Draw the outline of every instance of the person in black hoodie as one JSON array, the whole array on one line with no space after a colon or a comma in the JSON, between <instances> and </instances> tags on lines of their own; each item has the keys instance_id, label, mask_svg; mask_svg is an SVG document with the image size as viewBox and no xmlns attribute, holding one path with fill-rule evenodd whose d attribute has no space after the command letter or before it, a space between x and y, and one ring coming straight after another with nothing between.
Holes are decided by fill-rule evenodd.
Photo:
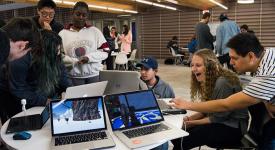
<instances>
[{"instance_id":1,"label":"person in black hoodie","mask_svg":"<svg viewBox=\"0 0 275 150\"><path fill-rule=\"evenodd\" d=\"M110 28L109 30L108 26L105 26L103 29L103 34L107 42L110 49L109 53L108 54L108 58L107 56L106 62L107 70L113 70L114 66L113 68L113 57L111 55L112 51L115 51L115 38L112 38L110 34Z\"/></svg>"},{"instance_id":2,"label":"person in black hoodie","mask_svg":"<svg viewBox=\"0 0 275 150\"><path fill-rule=\"evenodd\" d=\"M39 29L44 29L51 30L57 33L59 33L64 27L63 25L55 21L54 18L56 7L56 5L54 1L50 0L40 0L37 5L37 10L38 16L35 16L32 18L33 20L36 24Z\"/></svg>"}]
</instances>

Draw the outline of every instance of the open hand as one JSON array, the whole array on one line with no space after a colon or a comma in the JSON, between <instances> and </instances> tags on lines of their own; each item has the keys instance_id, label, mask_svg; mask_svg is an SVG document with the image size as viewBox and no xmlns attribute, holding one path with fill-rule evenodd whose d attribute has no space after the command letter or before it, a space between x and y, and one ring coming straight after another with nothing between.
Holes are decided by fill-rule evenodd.
<instances>
[{"instance_id":1,"label":"open hand","mask_svg":"<svg viewBox=\"0 0 275 150\"><path fill-rule=\"evenodd\" d=\"M187 101L183 99L178 97L179 98L175 98L170 101L169 100L170 104L169 105L176 108L181 109L186 109L190 108L188 107L190 104L190 102L187 102Z\"/></svg>"}]
</instances>

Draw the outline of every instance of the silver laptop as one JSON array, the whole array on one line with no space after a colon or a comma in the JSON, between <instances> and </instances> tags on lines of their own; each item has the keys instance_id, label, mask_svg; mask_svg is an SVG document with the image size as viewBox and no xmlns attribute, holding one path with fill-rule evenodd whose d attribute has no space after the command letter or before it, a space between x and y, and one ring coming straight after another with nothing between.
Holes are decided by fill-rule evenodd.
<instances>
[{"instance_id":1,"label":"silver laptop","mask_svg":"<svg viewBox=\"0 0 275 150\"><path fill-rule=\"evenodd\" d=\"M51 145L51 149L56 150L56 149L60 150L77 149L94 149L114 147L115 143L106 129L107 129L103 104L103 97L83 97L81 98L77 98L60 101L51 101L50 105L51 119L51 130L52 136Z\"/></svg>"},{"instance_id":2,"label":"silver laptop","mask_svg":"<svg viewBox=\"0 0 275 150\"><path fill-rule=\"evenodd\" d=\"M174 139L188 135L188 133L165 122L156 100L155 96L151 90L144 91L140 91L109 95L104 96L104 101L109 118L114 134L126 145L131 149L145 146L157 143Z\"/></svg>"},{"instance_id":3,"label":"silver laptop","mask_svg":"<svg viewBox=\"0 0 275 150\"><path fill-rule=\"evenodd\" d=\"M108 81L101 81L103 82L98 82L94 83L81 85L77 86L69 87L66 89L66 92L65 99L71 98L86 97L98 96L102 96L104 92L107 85Z\"/></svg>"},{"instance_id":4,"label":"silver laptop","mask_svg":"<svg viewBox=\"0 0 275 150\"><path fill-rule=\"evenodd\" d=\"M100 71L99 75L100 81L108 81L108 83L104 93L104 95L114 94L126 92L135 91L142 89L145 89L139 84L141 84L140 79L140 75L138 72L134 71L125 71L107 70L103 70L105 71Z\"/></svg>"}]
</instances>

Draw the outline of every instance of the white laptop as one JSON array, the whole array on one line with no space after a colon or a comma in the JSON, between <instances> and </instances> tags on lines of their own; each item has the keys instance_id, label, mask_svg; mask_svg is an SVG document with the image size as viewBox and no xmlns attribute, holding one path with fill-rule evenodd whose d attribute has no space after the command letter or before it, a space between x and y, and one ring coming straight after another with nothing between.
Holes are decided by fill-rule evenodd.
<instances>
[{"instance_id":1,"label":"white laptop","mask_svg":"<svg viewBox=\"0 0 275 150\"><path fill-rule=\"evenodd\" d=\"M51 149L54 150L58 149L58 150L87 149L96 149L114 147L115 143L106 129L107 129L106 123L106 119L103 102L103 96L99 97L85 97L79 98L69 99L62 101L51 101L50 105L51 123L51 130L52 136L51 145Z\"/></svg>"},{"instance_id":2,"label":"white laptop","mask_svg":"<svg viewBox=\"0 0 275 150\"><path fill-rule=\"evenodd\" d=\"M134 71L126 71L108 70L103 70L105 71L100 71L99 75L100 81L108 81L108 83L104 93L104 95L114 94L126 92L135 91L142 89L147 89L147 86L142 85L141 86L142 82L140 82L140 75L138 72Z\"/></svg>"},{"instance_id":3,"label":"white laptop","mask_svg":"<svg viewBox=\"0 0 275 150\"><path fill-rule=\"evenodd\" d=\"M109 95L104 96L104 101L109 118L114 134L126 145L131 149L138 148L149 145L178 138L183 137L188 135L188 133L165 122L155 97L151 90L146 90L144 91L140 91Z\"/></svg>"},{"instance_id":4,"label":"white laptop","mask_svg":"<svg viewBox=\"0 0 275 150\"><path fill-rule=\"evenodd\" d=\"M69 87L66 90L65 100L66 99L70 98L87 97L98 96L102 96L104 92L107 85L108 81L101 81L103 82L98 82L87 84L77 86Z\"/></svg>"}]
</instances>

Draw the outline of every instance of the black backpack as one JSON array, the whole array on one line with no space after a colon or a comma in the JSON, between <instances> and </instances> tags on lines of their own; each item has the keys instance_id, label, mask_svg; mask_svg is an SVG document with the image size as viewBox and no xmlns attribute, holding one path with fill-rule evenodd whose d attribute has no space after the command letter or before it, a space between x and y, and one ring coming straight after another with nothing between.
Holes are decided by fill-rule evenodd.
<instances>
[{"instance_id":1,"label":"black backpack","mask_svg":"<svg viewBox=\"0 0 275 150\"><path fill-rule=\"evenodd\" d=\"M171 65L175 63L174 61L175 60L171 58L167 58L166 60L165 58L164 64Z\"/></svg>"}]
</instances>

